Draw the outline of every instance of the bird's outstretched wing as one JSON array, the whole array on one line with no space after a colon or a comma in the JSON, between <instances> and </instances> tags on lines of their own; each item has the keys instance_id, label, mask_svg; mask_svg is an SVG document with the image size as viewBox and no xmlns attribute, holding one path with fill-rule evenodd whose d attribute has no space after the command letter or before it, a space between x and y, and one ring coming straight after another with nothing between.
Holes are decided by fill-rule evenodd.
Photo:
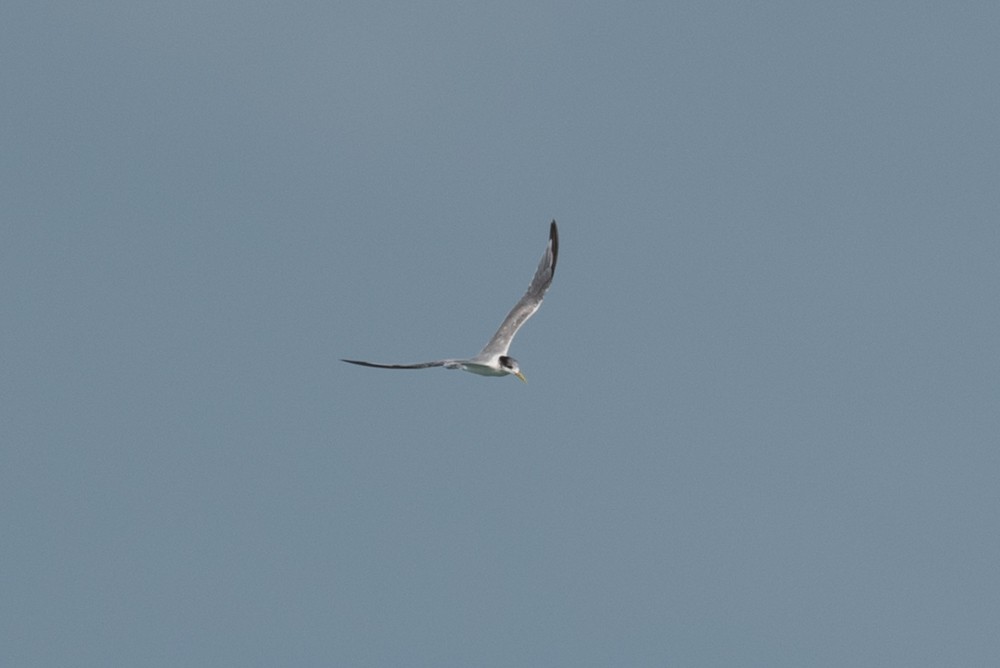
<instances>
[{"instance_id":1,"label":"bird's outstretched wing","mask_svg":"<svg viewBox=\"0 0 1000 668\"><path fill-rule=\"evenodd\" d=\"M347 359L341 359L341 361L349 363L368 367L392 369L419 369L446 366L454 362L453 360L443 360L412 364L381 364L364 361Z\"/></svg>"},{"instance_id":2,"label":"bird's outstretched wing","mask_svg":"<svg viewBox=\"0 0 1000 668\"><path fill-rule=\"evenodd\" d=\"M532 280L526 292L507 315L497 331L475 359L488 359L507 354L512 341L519 329L539 308L545 294L552 282L557 262L559 246L556 220L551 221L549 240Z\"/></svg>"}]
</instances>

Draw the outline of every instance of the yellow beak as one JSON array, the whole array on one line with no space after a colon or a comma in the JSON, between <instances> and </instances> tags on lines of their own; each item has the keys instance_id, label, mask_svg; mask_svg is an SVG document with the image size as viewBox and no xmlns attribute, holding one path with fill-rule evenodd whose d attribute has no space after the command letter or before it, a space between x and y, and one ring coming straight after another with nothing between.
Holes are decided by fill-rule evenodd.
<instances>
[{"instance_id":1,"label":"yellow beak","mask_svg":"<svg viewBox=\"0 0 1000 668\"><path fill-rule=\"evenodd\" d=\"M527 383L526 379L523 374L519 371L514 374L515 376L519 378L522 382Z\"/></svg>"}]
</instances>

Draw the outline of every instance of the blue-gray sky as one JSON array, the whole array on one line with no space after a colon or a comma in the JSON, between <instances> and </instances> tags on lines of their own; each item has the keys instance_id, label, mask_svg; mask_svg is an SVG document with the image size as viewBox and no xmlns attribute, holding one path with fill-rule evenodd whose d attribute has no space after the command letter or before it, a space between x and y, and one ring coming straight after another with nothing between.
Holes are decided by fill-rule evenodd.
<instances>
[{"instance_id":1,"label":"blue-gray sky","mask_svg":"<svg viewBox=\"0 0 1000 668\"><path fill-rule=\"evenodd\" d=\"M465 3L11 2L0 11L0 226L0 440L0 664L14 666L202 665L501 666L934 666L1000 664L1000 351L1000 10L995 3L511 3L487 8ZM393 372L342 365L340 356L400 363L476 353L526 286L556 217L563 249L552 291L512 347L530 383L439 370Z\"/></svg>"}]
</instances>

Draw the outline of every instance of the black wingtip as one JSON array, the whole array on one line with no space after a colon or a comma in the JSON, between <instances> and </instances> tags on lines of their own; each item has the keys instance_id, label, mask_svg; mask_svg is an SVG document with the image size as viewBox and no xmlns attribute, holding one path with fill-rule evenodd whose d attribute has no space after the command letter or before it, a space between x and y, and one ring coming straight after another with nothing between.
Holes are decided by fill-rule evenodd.
<instances>
[{"instance_id":1,"label":"black wingtip","mask_svg":"<svg viewBox=\"0 0 1000 668\"><path fill-rule=\"evenodd\" d=\"M555 220L553 219L550 225L550 242L552 246L552 254L553 256L552 269L553 277L555 271L558 258L559 242L557 225Z\"/></svg>"},{"instance_id":2,"label":"black wingtip","mask_svg":"<svg viewBox=\"0 0 1000 668\"><path fill-rule=\"evenodd\" d=\"M371 363L359 360L340 358L340 361L356 365L370 367L378 366L378 365Z\"/></svg>"}]
</instances>

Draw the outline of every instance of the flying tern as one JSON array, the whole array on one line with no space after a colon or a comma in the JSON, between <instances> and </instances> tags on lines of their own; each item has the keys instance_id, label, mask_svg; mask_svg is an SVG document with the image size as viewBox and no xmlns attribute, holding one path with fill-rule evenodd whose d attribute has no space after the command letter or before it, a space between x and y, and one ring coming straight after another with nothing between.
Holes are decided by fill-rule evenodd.
<instances>
[{"instance_id":1,"label":"flying tern","mask_svg":"<svg viewBox=\"0 0 1000 668\"><path fill-rule=\"evenodd\" d=\"M412 364L383 364L345 358L340 361L363 366L390 369L419 369L435 367L443 367L449 369L460 369L483 376L498 376L513 375L522 381L527 382L516 360L507 355L513 338L526 321L537 311L553 279L558 257L558 232L555 220L550 223L549 240L532 280L526 292L510 311L494 335L480 352L470 359L448 359Z\"/></svg>"}]
</instances>

